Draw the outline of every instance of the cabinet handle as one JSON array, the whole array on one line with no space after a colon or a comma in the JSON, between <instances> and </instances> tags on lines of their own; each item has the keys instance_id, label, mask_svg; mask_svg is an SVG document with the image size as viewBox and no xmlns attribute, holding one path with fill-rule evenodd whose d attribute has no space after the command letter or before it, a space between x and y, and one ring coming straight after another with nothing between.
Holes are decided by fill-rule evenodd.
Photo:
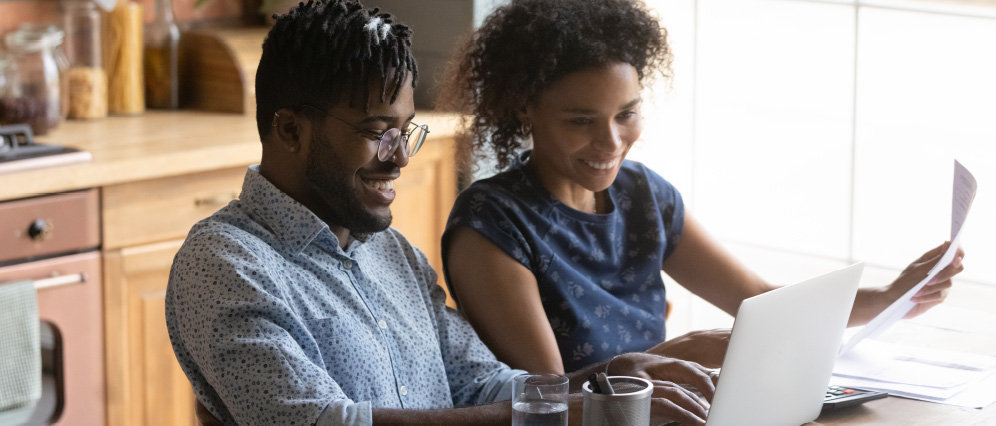
<instances>
[{"instance_id":1,"label":"cabinet handle","mask_svg":"<svg viewBox=\"0 0 996 426\"><path fill-rule=\"evenodd\" d=\"M72 274L37 280L34 281L34 286L36 290L45 289L86 282L87 278L85 273L78 273L76 274Z\"/></svg>"},{"instance_id":2,"label":"cabinet handle","mask_svg":"<svg viewBox=\"0 0 996 426\"><path fill-rule=\"evenodd\" d=\"M194 201L195 206L200 207L213 206L217 206L224 205L231 201L237 199L237 194L233 193L228 194L219 194L211 196L196 198Z\"/></svg>"}]
</instances>

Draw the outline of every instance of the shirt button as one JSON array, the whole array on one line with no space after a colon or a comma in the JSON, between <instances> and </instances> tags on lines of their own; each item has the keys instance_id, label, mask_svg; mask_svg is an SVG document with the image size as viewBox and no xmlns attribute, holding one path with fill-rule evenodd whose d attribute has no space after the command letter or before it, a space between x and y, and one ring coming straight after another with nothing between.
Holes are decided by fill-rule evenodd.
<instances>
[{"instance_id":1,"label":"shirt button","mask_svg":"<svg viewBox=\"0 0 996 426\"><path fill-rule=\"evenodd\" d=\"M342 266L347 269L351 269L352 267L352 261L348 259L346 259L342 261Z\"/></svg>"},{"instance_id":2,"label":"shirt button","mask_svg":"<svg viewBox=\"0 0 996 426\"><path fill-rule=\"evenodd\" d=\"M387 324L385 320L380 320L378 323L379 327L382 329L387 329Z\"/></svg>"},{"instance_id":3,"label":"shirt button","mask_svg":"<svg viewBox=\"0 0 996 426\"><path fill-rule=\"evenodd\" d=\"M407 395L407 390L406 386L401 386L400 389L400 394L403 396Z\"/></svg>"}]
</instances>

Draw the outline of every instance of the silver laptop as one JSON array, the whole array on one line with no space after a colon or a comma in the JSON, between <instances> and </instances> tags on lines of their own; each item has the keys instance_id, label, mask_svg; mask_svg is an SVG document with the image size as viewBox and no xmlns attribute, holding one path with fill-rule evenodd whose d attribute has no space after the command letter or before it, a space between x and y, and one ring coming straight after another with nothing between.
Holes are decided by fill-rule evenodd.
<instances>
[{"instance_id":1,"label":"silver laptop","mask_svg":"<svg viewBox=\"0 0 996 426\"><path fill-rule=\"evenodd\" d=\"M860 263L800 283L783 287L743 301L737 314L714 397L706 422L706 426L797 426L815 419L819 416L837 355L856 294L863 267Z\"/></svg>"}]
</instances>

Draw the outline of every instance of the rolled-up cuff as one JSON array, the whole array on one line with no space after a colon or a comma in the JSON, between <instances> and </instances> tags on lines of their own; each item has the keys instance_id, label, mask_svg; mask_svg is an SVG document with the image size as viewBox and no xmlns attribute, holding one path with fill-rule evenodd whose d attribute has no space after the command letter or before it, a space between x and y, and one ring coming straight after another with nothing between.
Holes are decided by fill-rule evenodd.
<instances>
[{"instance_id":1,"label":"rolled-up cuff","mask_svg":"<svg viewBox=\"0 0 996 426\"><path fill-rule=\"evenodd\" d=\"M513 378L521 374L527 374L525 370L509 369L505 369L486 379L486 383L479 394L479 399L474 403L479 404L484 404L498 401L509 400L512 398L513 388Z\"/></svg>"},{"instance_id":2,"label":"rolled-up cuff","mask_svg":"<svg viewBox=\"0 0 996 426\"><path fill-rule=\"evenodd\" d=\"M371 403L367 401L355 403L347 399L339 399L331 402L325 409L319 417L316 426L372 426L372 410Z\"/></svg>"}]
</instances>

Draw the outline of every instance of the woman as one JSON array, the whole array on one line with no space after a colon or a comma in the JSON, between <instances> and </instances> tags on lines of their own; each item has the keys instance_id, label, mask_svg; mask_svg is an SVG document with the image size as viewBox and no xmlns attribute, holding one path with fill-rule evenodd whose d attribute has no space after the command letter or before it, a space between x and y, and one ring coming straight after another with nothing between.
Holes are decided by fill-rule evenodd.
<instances>
[{"instance_id":1,"label":"woman","mask_svg":"<svg viewBox=\"0 0 996 426\"><path fill-rule=\"evenodd\" d=\"M666 307L662 270L687 289L734 316L741 300L775 288L729 256L685 208L680 193L656 173L624 157L642 132L641 91L644 81L656 75L670 78L671 53L665 31L642 4L627 0L515 0L494 12L460 52L451 69L442 104L473 114L468 127L470 141L459 148L472 165L482 158L494 158L501 173L473 184L458 197L443 238L444 273L452 294L482 338L502 360L516 368L562 373L626 352L647 350L716 367L721 363L728 332L695 332L664 343ZM888 286L860 290L849 324L864 324L923 277L947 246L943 245L924 254ZM942 301L961 267L961 252L953 263L917 296L915 315Z\"/></svg>"}]
</instances>

